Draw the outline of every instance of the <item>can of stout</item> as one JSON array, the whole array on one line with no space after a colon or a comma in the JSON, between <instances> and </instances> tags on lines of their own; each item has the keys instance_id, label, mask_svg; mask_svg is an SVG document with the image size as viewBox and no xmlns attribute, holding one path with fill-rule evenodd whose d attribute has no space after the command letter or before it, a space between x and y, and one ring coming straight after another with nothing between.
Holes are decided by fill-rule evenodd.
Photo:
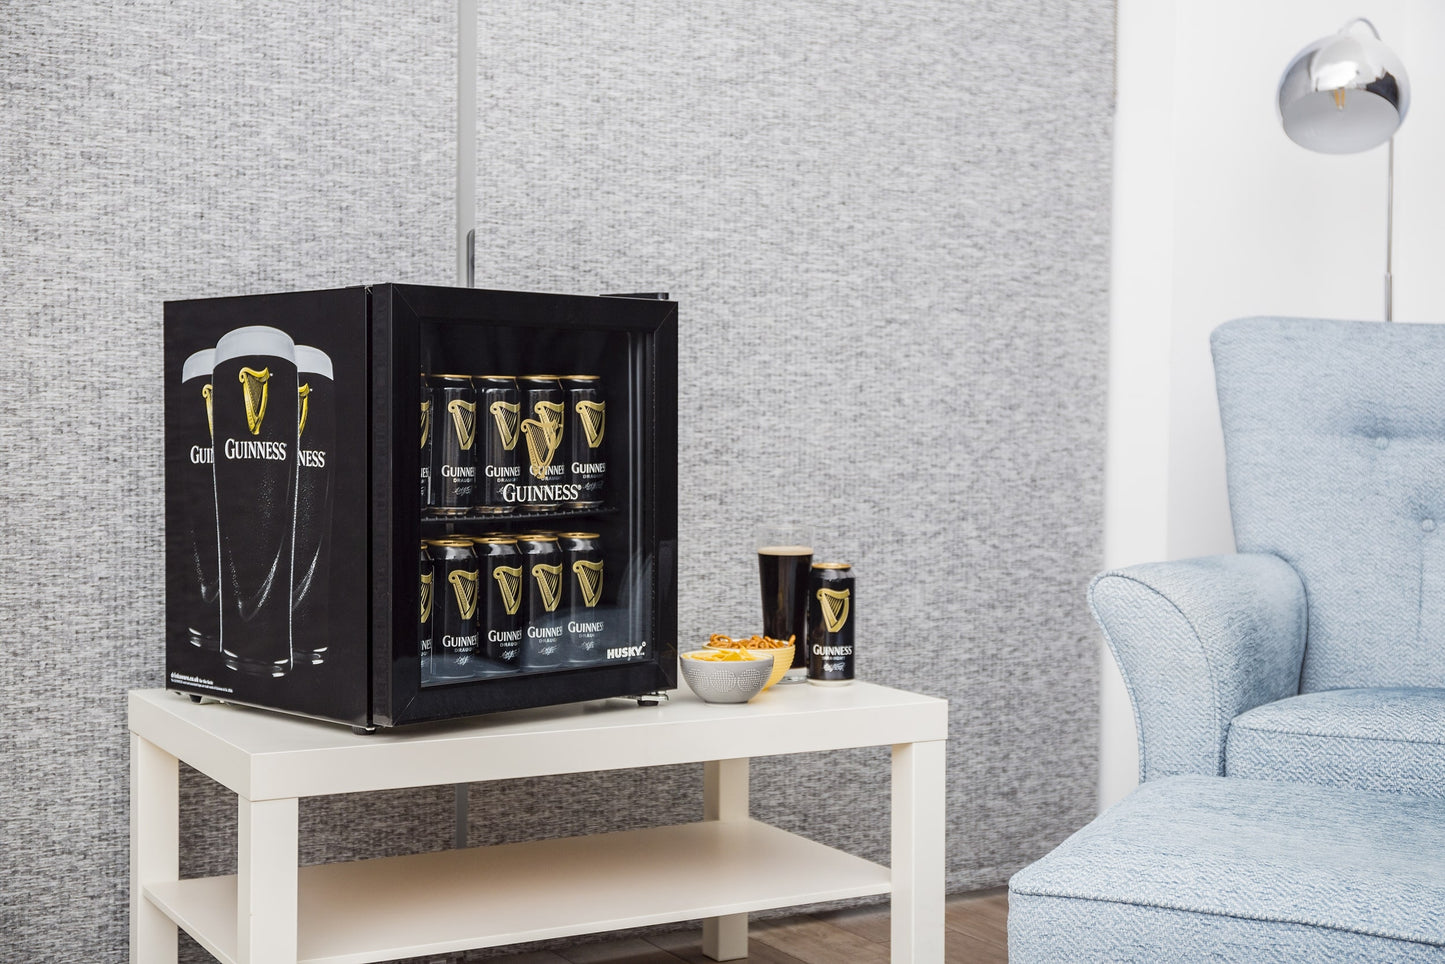
<instances>
[{"instance_id":1,"label":"can of stout","mask_svg":"<svg viewBox=\"0 0 1445 964\"><path fill-rule=\"evenodd\" d=\"M421 511L426 512L432 504L430 489L430 476L432 456L433 433L433 420L431 392L426 380L426 376L423 372L420 376L420 424L419 467L420 499L419 504Z\"/></svg>"},{"instance_id":2,"label":"can of stout","mask_svg":"<svg viewBox=\"0 0 1445 964\"><path fill-rule=\"evenodd\" d=\"M474 673L472 664L478 648L478 610L481 597L477 556L470 540L462 537L450 537L426 541L433 569L434 620L431 675L434 680L466 679Z\"/></svg>"},{"instance_id":3,"label":"can of stout","mask_svg":"<svg viewBox=\"0 0 1445 964\"><path fill-rule=\"evenodd\" d=\"M854 647L854 577L848 563L814 563L810 571L808 602L807 652L808 683L822 685L845 685L853 681L855 664Z\"/></svg>"},{"instance_id":4,"label":"can of stout","mask_svg":"<svg viewBox=\"0 0 1445 964\"><path fill-rule=\"evenodd\" d=\"M298 374L298 417L297 482L295 514L292 649L295 663L323 663L330 639L330 546L333 487L335 432L334 374L330 357L317 348L297 345L295 349Z\"/></svg>"},{"instance_id":5,"label":"can of stout","mask_svg":"<svg viewBox=\"0 0 1445 964\"><path fill-rule=\"evenodd\" d=\"M428 507L432 515L449 516L466 514L473 509L477 475L477 448L475 444L478 424L476 395L468 375L428 375L432 428L429 496Z\"/></svg>"},{"instance_id":6,"label":"can of stout","mask_svg":"<svg viewBox=\"0 0 1445 964\"><path fill-rule=\"evenodd\" d=\"M292 667L291 636L298 427L297 367L294 341L282 331L266 326L248 326L226 333L216 344L212 377L213 453L219 555L220 645L226 667L241 672L275 677L285 675Z\"/></svg>"},{"instance_id":7,"label":"can of stout","mask_svg":"<svg viewBox=\"0 0 1445 964\"><path fill-rule=\"evenodd\" d=\"M512 510L503 492L505 486L515 486L521 479L518 442L520 438L521 409L516 379L512 376L481 375L471 377L476 395L477 415L480 424L477 457L479 474L475 502L476 510L485 513L501 513Z\"/></svg>"},{"instance_id":8,"label":"can of stout","mask_svg":"<svg viewBox=\"0 0 1445 964\"><path fill-rule=\"evenodd\" d=\"M525 632L521 655L521 669L526 670L552 669L563 665L564 658L565 612L561 610L563 591L563 556L556 536L531 533L517 536L518 547L524 558L524 594Z\"/></svg>"},{"instance_id":9,"label":"can of stout","mask_svg":"<svg viewBox=\"0 0 1445 964\"><path fill-rule=\"evenodd\" d=\"M560 383L566 394L566 421L564 433L569 481L578 491L569 505L579 508L590 508L603 504L606 473L606 460L603 447L606 423L606 406L599 375L568 375L561 378Z\"/></svg>"},{"instance_id":10,"label":"can of stout","mask_svg":"<svg viewBox=\"0 0 1445 964\"><path fill-rule=\"evenodd\" d=\"M171 454L171 464L182 480L180 487L188 553L185 569L184 608L187 625L187 639L193 645L210 650L218 649L219 628L218 589L219 567L217 548L215 493L213 481L212 408L212 370L214 366L214 349L205 349L186 358L182 367L179 412L180 426L174 437L179 444Z\"/></svg>"},{"instance_id":11,"label":"can of stout","mask_svg":"<svg viewBox=\"0 0 1445 964\"><path fill-rule=\"evenodd\" d=\"M520 490L520 497L510 501L519 501L528 511L554 511L570 492L564 489L567 473L566 459L561 450L564 439L566 396L555 375L526 375L517 377L521 406L519 430L525 442L526 452L521 458L521 480L514 495Z\"/></svg>"},{"instance_id":12,"label":"can of stout","mask_svg":"<svg viewBox=\"0 0 1445 964\"><path fill-rule=\"evenodd\" d=\"M564 599L562 605L566 613L566 661L576 666L601 662L605 658L607 638L605 608L600 605L604 588L604 561L598 533L589 532L568 532L559 534L558 542L563 558Z\"/></svg>"},{"instance_id":13,"label":"can of stout","mask_svg":"<svg viewBox=\"0 0 1445 964\"><path fill-rule=\"evenodd\" d=\"M433 673L432 659L433 651L433 614L435 599L434 567L428 552L428 545L424 541L420 545L419 572L419 612L418 651L420 666L421 684L425 685L432 680Z\"/></svg>"},{"instance_id":14,"label":"can of stout","mask_svg":"<svg viewBox=\"0 0 1445 964\"><path fill-rule=\"evenodd\" d=\"M513 672L519 667L523 633L523 560L515 537L504 536L471 537L478 558L480 591L484 599L479 614L480 651L483 657L478 675L486 675Z\"/></svg>"}]
</instances>

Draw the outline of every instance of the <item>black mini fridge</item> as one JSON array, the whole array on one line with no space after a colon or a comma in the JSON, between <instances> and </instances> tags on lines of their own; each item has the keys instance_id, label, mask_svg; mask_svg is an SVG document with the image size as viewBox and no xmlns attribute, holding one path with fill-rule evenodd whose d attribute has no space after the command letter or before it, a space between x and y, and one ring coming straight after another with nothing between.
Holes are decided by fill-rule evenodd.
<instances>
[{"instance_id":1,"label":"black mini fridge","mask_svg":"<svg viewBox=\"0 0 1445 964\"><path fill-rule=\"evenodd\" d=\"M676 434L677 306L663 295L578 296L389 284L345 289L167 302L164 321L166 488L166 687L179 692L371 728L447 719L503 710L613 697L643 698L676 685Z\"/></svg>"}]
</instances>

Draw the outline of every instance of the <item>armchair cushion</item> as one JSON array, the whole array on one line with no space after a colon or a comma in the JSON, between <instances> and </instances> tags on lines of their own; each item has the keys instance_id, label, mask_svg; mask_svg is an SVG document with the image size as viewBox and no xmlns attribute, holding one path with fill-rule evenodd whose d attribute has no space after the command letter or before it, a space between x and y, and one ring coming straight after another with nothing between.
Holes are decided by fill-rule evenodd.
<instances>
[{"instance_id":1,"label":"armchair cushion","mask_svg":"<svg viewBox=\"0 0 1445 964\"><path fill-rule=\"evenodd\" d=\"M1372 688L1322 691L1268 703L1240 715L1232 722L1227 739L1226 775L1251 779L1285 781L1400 793L1445 800L1445 688Z\"/></svg>"}]
</instances>

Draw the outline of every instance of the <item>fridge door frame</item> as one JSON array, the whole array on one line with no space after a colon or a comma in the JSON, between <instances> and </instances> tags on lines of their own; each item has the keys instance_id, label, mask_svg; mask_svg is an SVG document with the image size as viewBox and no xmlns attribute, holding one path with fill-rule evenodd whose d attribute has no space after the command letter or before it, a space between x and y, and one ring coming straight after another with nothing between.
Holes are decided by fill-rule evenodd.
<instances>
[{"instance_id":1,"label":"fridge door frame","mask_svg":"<svg viewBox=\"0 0 1445 964\"><path fill-rule=\"evenodd\" d=\"M389 284L371 288L371 454L370 527L372 535L371 716L373 725L391 726L553 704L644 694L676 687L677 479L677 304L672 301ZM643 380L642 484L651 497L642 504L642 543L654 552L652 659L644 661L511 677L437 687L422 688L413 615L418 611L417 548L421 535L421 509L417 483L419 462L415 447L395 443L414 434L419 403L420 348L417 333L422 320L459 321L480 318L518 328L579 328L632 331L645 336L644 363L652 376Z\"/></svg>"}]
</instances>

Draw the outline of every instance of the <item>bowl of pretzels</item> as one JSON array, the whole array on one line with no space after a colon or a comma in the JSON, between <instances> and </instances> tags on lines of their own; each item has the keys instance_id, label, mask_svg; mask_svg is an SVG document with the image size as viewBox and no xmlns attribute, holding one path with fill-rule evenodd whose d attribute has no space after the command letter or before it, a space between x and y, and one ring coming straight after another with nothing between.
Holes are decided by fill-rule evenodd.
<instances>
[{"instance_id":1,"label":"bowl of pretzels","mask_svg":"<svg viewBox=\"0 0 1445 964\"><path fill-rule=\"evenodd\" d=\"M722 634L712 634L706 648L721 650L742 650L772 657L773 661L772 671L762 689L766 691L779 681L791 667L795 651L795 640L791 637L787 640L779 640L763 635L735 639Z\"/></svg>"}]
</instances>

